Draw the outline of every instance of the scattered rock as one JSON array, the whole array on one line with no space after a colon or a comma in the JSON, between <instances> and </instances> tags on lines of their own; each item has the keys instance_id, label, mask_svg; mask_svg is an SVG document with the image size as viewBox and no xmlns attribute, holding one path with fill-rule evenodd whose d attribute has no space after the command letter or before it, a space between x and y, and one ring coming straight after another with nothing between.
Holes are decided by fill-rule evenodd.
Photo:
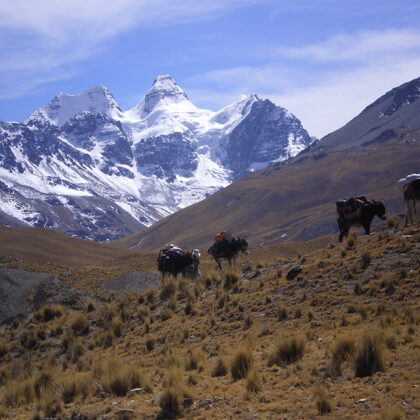
<instances>
[{"instance_id":1,"label":"scattered rock","mask_svg":"<svg viewBox=\"0 0 420 420\"><path fill-rule=\"evenodd\" d=\"M286 276L286 279L290 281L291 280L292 280L298 275L302 272L303 268L303 266L299 265L292 267L289 271Z\"/></svg>"},{"instance_id":2,"label":"scattered rock","mask_svg":"<svg viewBox=\"0 0 420 420\"><path fill-rule=\"evenodd\" d=\"M129 391L131 393L144 394L147 392L142 388L134 388Z\"/></svg>"},{"instance_id":3,"label":"scattered rock","mask_svg":"<svg viewBox=\"0 0 420 420\"><path fill-rule=\"evenodd\" d=\"M201 400L196 402L192 407L192 409L197 410L198 410L205 407L209 407L216 403L220 402L224 402L227 401L223 398L219 397L212 397L212 398Z\"/></svg>"}]
</instances>

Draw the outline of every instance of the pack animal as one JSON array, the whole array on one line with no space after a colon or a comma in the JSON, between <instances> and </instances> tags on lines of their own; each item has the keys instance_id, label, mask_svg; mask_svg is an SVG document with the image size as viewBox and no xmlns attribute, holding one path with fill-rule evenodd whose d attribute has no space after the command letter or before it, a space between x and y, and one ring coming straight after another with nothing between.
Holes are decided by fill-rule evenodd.
<instances>
[{"instance_id":1,"label":"pack animal","mask_svg":"<svg viewBox=\"0 0 420 420\"><path fill-rule=\"evenodd\" d=\"M339 242L342 242L343 237L347 237L351 227L356 226L363 226L366 235L370 234L370 227L373 219L376 215L383 220L387 219L385 215L386 211L384 202L380 200L365 200L361 205L349 209L349 211L345 211L339 212L339 208L337 208L339 215L337 219L339 230Z\"/></svg>"},{"instance_id":2,"label":"pack animal","mask_svg":"<svg viewBox=\"0 0 420 420\"><path fill-rule=\"evenodd\" d=\"M230 267L236 264L236 260L240 252L248 254L248 242L243 238L239 237L237 238L227 239L223 239L214 243L208 250L208 253L213 256L220 270L223 271L222 264L222 260L226 259Z\"/></svg>"},{"instance_id":3,"label":"pack animal","mask_svg":"<svg viewBox=\"0 0 420 420\"><path fill-rule=\"evenodd\" d=\"M412 224L414 224L414 220L413 216L416 212L416 200L420 200L420 179L415 179L405 185L403 191L406 208L405 226L407 227L410 219Z\"/></svg>"},{"instance_id":4,"label":"pack animal","mask_svg":"<svg viewBox=\"0 0 420 420\"><path fill-rule=\"evenodd\" d=\"M161 250L157 259L158 267L158 271L162 272L162 282L166 275L172 276L176 279L179 273L182 273L183 277L185 277L187 269L195 264L198 267L196 260L192 252L186 252L181 249L177 247L173 246L174 247L167 247Z\"/></svg>"}]
</instances>

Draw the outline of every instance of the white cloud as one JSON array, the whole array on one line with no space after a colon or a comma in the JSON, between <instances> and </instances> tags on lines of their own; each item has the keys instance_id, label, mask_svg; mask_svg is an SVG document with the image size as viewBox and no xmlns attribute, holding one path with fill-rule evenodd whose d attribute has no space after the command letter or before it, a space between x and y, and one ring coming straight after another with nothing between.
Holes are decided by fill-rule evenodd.
<instances>
[{"instance_id":1,"label":"white cloud","mask_svg":"<svg viewBox=\"0 0 420 420\"><path fill-rule=\"evenodd\" d=\"M285 107L300 119L311 135L321 137L342 126L359 113L369 104L392 88L420 76L420 32L413 30L390 30L379 32L366 32L336 36L322 43L291 49L275 49L266 58L268 64L257 67L239 67L210 72L188 80L192 85L211 84L215 87L215 100L211 100L209 91L203 97L197 91L197 99L202 100L201 105L217 103L218 94L216 88L224 85L223 96L229 96L226 86L231 88L232 96L237 92L246 93L255 92L274 100L277 104Z\"/></svg>"},{"instance_id":2,"label":"white cloud","mask_svg":"<svg viewBox=\"0 0 420 420\"><path fill-rule=\"evenodd\" d=\"M16 96L37 88L42 83L68 77L76 72L76 64L98 52L107 40L123 32L138 26L175 25L192 20L196 21L211 18L229 10L269 0L213 0L209 2L205 0L45 0L29 1L25 0L2 0L0 6L0 98Z\"/></svg>"}]
</instances>

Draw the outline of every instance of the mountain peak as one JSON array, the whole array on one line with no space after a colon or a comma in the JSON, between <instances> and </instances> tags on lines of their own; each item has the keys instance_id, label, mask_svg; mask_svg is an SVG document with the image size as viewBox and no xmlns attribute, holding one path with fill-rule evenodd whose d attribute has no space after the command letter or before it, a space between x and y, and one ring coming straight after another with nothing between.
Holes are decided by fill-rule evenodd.
<instances>
[{"instance_id":1,"label":"mountain peak","mask_svg":"<svg viewBox=\"0 0 420 420\"><path fill-rule=\"evenodd\" d=\"M158 75L154 81L151 88L146 95L144 99L143 111L147 113L152 112L155 107L162 101L166 104L183 102L184 101L188 101L188 97L182 88L178 86L178 85L171 75Z\"/></svg>"},{"instance_id":2,"label":"mountain peak","mask_svg":"<svg viewBox=\"0 0 420 420\"><path fill-rule=\"evenodd\" d=\"M34 119L40 119L47 120L59 126L63 125L76 115L88 111L94 113L103 113L111 117L122 111L108 88L104 86L96 86L87 89L77 94L72 95L62 92L53 98L48 105L39 109L29 116L28 121Z\"/></svg>"}]
</instances>

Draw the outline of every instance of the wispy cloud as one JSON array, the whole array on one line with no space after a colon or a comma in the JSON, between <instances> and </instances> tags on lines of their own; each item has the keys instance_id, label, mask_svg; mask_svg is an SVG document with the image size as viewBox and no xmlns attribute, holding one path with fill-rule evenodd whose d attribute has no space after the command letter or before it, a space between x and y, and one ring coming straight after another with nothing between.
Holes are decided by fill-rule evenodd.
<instances>
[{"instance_id":1,"label":"wispy cloud","mask_svg":"<svg viewBox=\"0 0 420 420\"><path fill-rule=\"evenodd\" d=\"M323 42L291 49L273 48L266 58L267 65L230 68L198 75L189 81L192 85L211 84L216 88L220 85L225 85L224 96L229 96L225 86L231 86L232 95L239 91L243 93L256 92L271 98L298 116L310 133L320 137L343 125L360 112L363 108L390 89L409 80L420 76L420 30L389 30L380 32L363 32L352 34L335 36ZM210 99L207 92L207 99L210 104L218 102ZM196 97L200 100L199 90Z\"/></svg>"},{"instance_id":2,"label":"wispy cloud","mask_svg":"<svg viewBox=\"0 0 420 420\"><path fill-rule=\"evenodd\" d=\"M209 19L227 11L257 3L262 0L214 0L210 2L202 0L122 0L114 1L92 0L39 0L35 1L19 0L0 2L0 89L0 98L17 96L36 88L41 84L50 81L69 77L77 71L74 65L98 52L107 40L137 26L176 25L194 20Z\"/></svg>"}]
</instances>

